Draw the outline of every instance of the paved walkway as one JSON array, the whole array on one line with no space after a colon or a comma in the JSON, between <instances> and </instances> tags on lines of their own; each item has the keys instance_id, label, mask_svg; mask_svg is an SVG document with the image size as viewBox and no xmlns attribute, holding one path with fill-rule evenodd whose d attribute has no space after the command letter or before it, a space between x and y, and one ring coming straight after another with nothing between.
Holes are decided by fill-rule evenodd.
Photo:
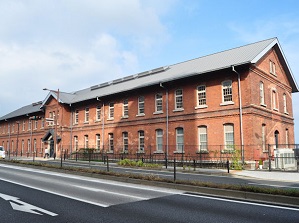
<instances>
[{"instance_id":1,"label":"paved walkway","mask_svg":"<svg viewBox=\"0 0 299 223\"><path fill-rule=\"evenodd\" d=\"M292 171L294 172L279 171L275 170L270 172L271 171L265 170L230 170L230 174L233 175L245 177L249 177L254 178L272 180L282 181L295 182L299 182L299 172ZM225 169L208 169L198 168L197 167L196 172L210 174L227 174L227 170ZM44 161L47 160L51 161L55 160L53 158L45 159L41 157L36 157L35 160L40 160ZM32 157L28 158L20 157L17 158L20 159L29 161L33 161ZM80 162L88 163L87 161L77 161ZM60 162L60 158L59 158L55 161ZM110 165L116 165L112 163L111 163ZM99 164L98 162L95 163ZM173 167L168 167L171 168Z\"/></svg>"}]
</instances>

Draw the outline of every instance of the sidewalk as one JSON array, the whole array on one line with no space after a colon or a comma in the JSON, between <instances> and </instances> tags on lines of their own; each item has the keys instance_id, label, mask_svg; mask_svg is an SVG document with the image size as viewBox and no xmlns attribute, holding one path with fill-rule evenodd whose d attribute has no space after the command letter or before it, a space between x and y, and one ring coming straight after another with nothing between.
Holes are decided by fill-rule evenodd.
<instances>
[{"instance_id":1,"label":"sidewalk","mask_svg":"<svg viewBox=\"0 0 299 223\"><path fill-rule=\"evenodd\" d=\"M294 182L298 183L299 181L299 172L290 172L273 170L271 172L265 169L266 170L230 170L230 171L229 175L243 177L247 177L260 179L271 180L281 181ZM228 175L227 170L228 169L212 169L196 168L195 174L196 173L207 174L224 175ZM55 161L53 160L55 159L51 158L46 159L42 157L36 157L35 160L38 161ZM32 157L25 158L27 157L18 157L19 160L29 161L33 161ZM66 160L70 162L74 162L89 163L88 161L82 161ZM91 165L92 164L104 165L104 163L95 162L91 161ZM183 171L181 167L177 167L178 172L179 171ZM56 162L60 162L60 158L56 158ZM193 168L191 168L190 173L194 173ZM109 164L114 166L117 164L113 163ZM168 167L168 169L173 169L173 167Z\"/></svg>"}]
</instances>

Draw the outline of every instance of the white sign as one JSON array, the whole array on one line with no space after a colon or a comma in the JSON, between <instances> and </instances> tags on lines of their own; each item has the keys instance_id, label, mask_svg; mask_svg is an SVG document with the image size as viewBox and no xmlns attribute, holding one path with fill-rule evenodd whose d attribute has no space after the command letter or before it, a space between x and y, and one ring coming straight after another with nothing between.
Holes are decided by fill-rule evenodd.
<instances>
[{"instance_id":1,"label":"white sign","mask_svg":"<svg viewBox=\"0 0 299 223\"><path fill-rule=\"evenodd\" d=\"M0 197L7 201L9 201L11 205L14 210L21 211L25 212L39 215L43 215L43 213L52 216L57 216L58 214L48 211L38 207L32 205L19 200L19 198L4 194L0 193Z\"/></svg>"}]
</instances>

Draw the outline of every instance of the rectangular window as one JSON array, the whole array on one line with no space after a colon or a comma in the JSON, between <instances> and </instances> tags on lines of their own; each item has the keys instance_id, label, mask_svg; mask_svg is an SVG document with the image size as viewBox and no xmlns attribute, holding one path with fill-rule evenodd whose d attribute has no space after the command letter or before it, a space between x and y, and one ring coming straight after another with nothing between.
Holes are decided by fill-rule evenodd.
<instances>
[{"instance_id":1,"label":"rectangular window","mask_svg":"<svg viewBox=\"0 0 299 223\"><path fill-rule=\"evenodd\" d=\"M202 151L207 151L207 127L205 126L200 126L199 128L198 126L199 142L199 149L200 153Z\"/></svg>"},{"instance_id":2,"label":"rectangular window","mask_svg":"<svg viewBox=\"0 0 299 223\"><path fill-rule=\"evenodd\" d=\"M139 135L138 148L140 152L144 152L144 131L139 131L138 133Z\"/></svg>"},{"instance_id":3,"label":"rectangular window","mask_svg":"<svg viewBox=\"0 0 299 223\"><path fill-rule=\"evenodd\" d=\"M128 99L125 99L123 102L123 117L126 118L128 117Z\"/></svg>"},{"instance_id":4,"label":"rectangular window","mask_svg":"<svg viewBox=\"0 0 299 223\"><path fill-rule=\"evenodd\" d=\"M43 117L41 120L41 128L44 128L45 123L45 119Z\"/></svg>"},{"instance_id":5,"label":"rectangular window","mask_svg":"<svg viewBox=\"0 0 299 223\"><path fill-rule=\"evenodd\" d=\"M272 90L272 109L277 110L277 95L276 90Z\"/></svg>"},{"instance_id":6,"label":"rectangular window","mask_svg":"<svg viewBox=\"0 0 299 223\"><path fill-rule=\"evenodd\" d=\"M31 126L32 122L31 120L28 120L28 130L31 130Z\"/></svg>"},{"instance_id":7,"label":"rectangular window","mask_svg":"<svg viewBox=\"0 0 299 223\"><path fill-rule=\"evenodd\" d=\"M22 130L23 131L25 131L25 121L23 121Z\"/></svg>"},{"instance_id":8,"label":"rectangular window","mask_svg":"<svg viewBox=\"0 0 299 223\"><path fill-rule=\"evenodd\" d=\"M101 105L97 105L96 110L96 121L100 121L101 119Z\"/></svg>"},{"instance_id":9,"label":"rectangular window","mask_svg":"<svg viewBox=\"0 0 299 223\"><path fill-rule=\"evenodd\" d=\"M286 148L289 148L289 132L287 128L285 132L286 142Z\"/></svg>"},{"instance_id":10,"label":"rectangular window","mask_svg":"<svg viewBox=\"0 0 299 223\"><path fill-rule=\"evenodd\" d=\"M144 115L144 96L140 96L138 99L138 115Z\"/></svg>"},{"instance_id":11,"label":"rectangular window","mask_svg":"<svg viewBox=\"0 0 299 223\"><path fill-rule=\"evenodd\" d=\"M75 110L74 119L74 124L78 124L79 120L79 110Z\"/></svg>"},{"instance_id":12,"label":"rectangular window","mask_svg":"<svg viewBox=\"0 0 299 223\"><path fill-rule=\"evenodd\" d=\"M114 103L112 102L110 103L109 104L109 111L108 115L109 119L114 119Z\"/></svg>"},{"instance_id":13,"label":"rectangular window","mask_svg":"<svg viewBox=\"0 0 299 223\"><path fill-rule=\"evenodd\" d=\"M74 148L76 152L78 149L78 136L74 136Z\"/></svg>"},{"instance_id":14,"label":"rectangular window","mask_svg":"<svg viewBox=\"0 0 299 223\"><path fill-rule=\"evenodd\" d=\"M100 134L96 134L96 149L100 150Z\"/></svg>"},{"instance_id":15,"label":"rectangular window","mask_svg":"<svg viewBox=\"0 0 299 223\"><path fill-rule=\"evenodd\" d=\"M84 138L84 148L89 148L89 144L88 135L85 135Z\"/></svg>"},{"instance_id":16,"label":"rectangular window","mask_svg":"<svg viewBox=\"0 0 299 223\"><path fill-rule=\"evenodd\" d=\"M113 152L114 150L114 142L113 133L109 133L108 135L109 139L108 138L109 142L109 152Z\"/></svg>"},{"instance_id":17,"label":"rectangular window","mask_svg":"<svg viewBox=\"0 0 299 223\"><path fill-rule=\"evenodd\" d=\"M123 152L128 152L128 132L124 132L122 133L123 137Z\"/></svg>"},{"instance_id":18,"label":"rectangular window","mask_svg":"<svg viewBox=\"0 0 299 223\"><path fill-rule=\"evenodd\" d=\"M231 124L227 124L225 125L224 126L225 142L225 149L229 150L233 150L234 148L234 126Z\"/></svg>"},{"instance_id":19,"label":"rectangular window","mask_svg":"<svg viewBox=\"0 0 299 223\"><path fill-rule=\"evenodd\" d=\"M183 109L183 90L181 89L177 89L175 92L175 109Z\"/></svg>"},{"instance_id":20,"label":"rectangular window","mask_svg":"<svg viewBox=\"0 0 299 223\"><path fill-rule=\"evenodd\" d=\"M274 62L270 60L270 72L271 74L276 75L276 71L275 64Z\"/></svg>"},{"instance_id":21,"label":"rectangular window","mask_svg":"<svg viewBox=\"0 0 299 223\"><path fill-rule=\"evenodd\" d=\"M38 125L38 120L35 120L34 123L34 129L37 129Z\"/></svg>"},{"instance_id":22,"label":"rectangular window","mask_svg":"<svg viewBox=\"0 0 299 223\"><path fill-rule=\"evenodd\" d=\"M202 86L198 86L197 89L198 105L199 106L206 105L206 86L204 85L200 85Z\"/></svg>"},{"instance_id":23,"label":"rectangular window","mask_svg":"<svg viewBox=\"0 0 299 223\"><path fill-rule=\"evenodd\" d=\"M265 100L264 95L264 83L262 82L260 82L260 103L261 105L265 105L265 101L264 98Z\"/></svg>"},{"instance_id":24,"label":"rectangular window","mask_svg":"<svg viewBox=\"0 0 299 223\"><path fill-rule=\"evenodd\" d=\"M163 97L162 93L157 93L155 99L156 99L155 102L156 112L162 112L163 110Z\"/></svg>"},{"instance_id":25,"label":"rectangular window","mask_svg":"<svg viewBox=\"0 0 299 223\"><path fill-rule=\"evenodd\" d=\"M265 151L266 151L266 126L264 123L262 126L262 150Z\"/></svg>"},{"instance_id":26,"label":"rectangular window","mask_svg":"<svg viewBox=\"0 0 299 223\"><path fill-rule=\"evenodd\" d=\"M29 152L30 154L31 148L31 143L29 138L27 141L27 152Z\"/></svg>"},{"instance_id":27,"label":"rectangular window","mask_svg":"<svg viewBox=\"0 0 299 223\"><path fill-rule=\"evenodd\" d=\"M223 103L230 102L232 102L232 82L231 80L227 80L227 81L222 82L222 89L223 99Z\"/></svg>"},{"instance_id":28,"label":"rectangular window","mask_svg":"<svg viewBox=\"0 0 299 223\"><path fill-rule=\"evenodd\" d=\"M176 131L176 151L179 152L184 152L184 129L182 128L177 128Z\"/></svg>"},{"instance_id":29,"label":"rectangular window","mask_svg":"<svg viewBox=\"0 0 299 223\"><path fill-rule=\"evenodd\" d=\"M163 131L162 129L158 129L157 131L156 129L156 151L161 152L163 151Z\"/></svg>"},{"instance_id":30,"label":"rectangular window","mask_svg":"<svg viewBox=\"0 0 299 223\"><path fill-rule=\"evenodd\" d=\"M287 101L286 94L283 94L283 101L284 113L287 114L288 114L287 107Z\"/></svg>"},{"instance_id":31,"label":"rectangular window","mask_svg":"<svg viewBox=\"0 0 299 223\"><path fill-rule=\"evenodd\" d=\"M87 106L85 109L85 123L88 123L89 121L89 109Z\"/></svg>"}]
</instances>

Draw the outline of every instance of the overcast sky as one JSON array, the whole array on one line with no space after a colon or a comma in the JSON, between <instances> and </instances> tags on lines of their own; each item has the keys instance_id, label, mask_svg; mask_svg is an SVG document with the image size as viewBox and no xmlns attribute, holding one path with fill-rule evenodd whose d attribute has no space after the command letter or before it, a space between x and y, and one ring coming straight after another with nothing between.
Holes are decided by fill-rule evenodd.
<instances>
[{"instance_id":1,"label":"overcast sky","mask_svg":"<svg viewBox=\"0 0 299 223\"><path fill-rule=\"evenodd\" d=\"M44 99L47 94L42 88L57 89L67 92L75 91L118 78L163 66L169 65L250 43L277 36L296 80L299 81L299 0L252 0L248 1L242 0L111 0L107 1L101 0L0 0L0 117L21 107ZM296 142L299 143L299 93L294 93L293 98L293 105L295 120Z\"/></svg>"}]
</instances>

